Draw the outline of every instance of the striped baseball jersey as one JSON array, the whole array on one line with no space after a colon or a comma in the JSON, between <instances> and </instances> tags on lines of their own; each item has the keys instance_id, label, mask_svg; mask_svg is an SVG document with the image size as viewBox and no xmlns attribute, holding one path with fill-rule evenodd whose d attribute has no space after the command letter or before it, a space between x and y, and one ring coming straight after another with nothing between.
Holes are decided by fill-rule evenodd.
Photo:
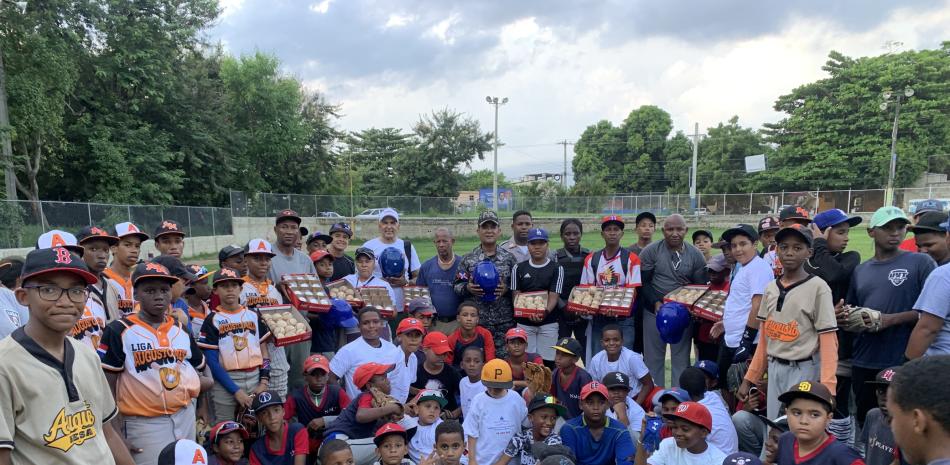
<instances>
[{"instance_id":1,"label":"striped baseball jersey","mask_svg":"<svg viewBox=\"0 0 950 465\"><path fill-rule=\"evenodd\" d=\"M134 311L135 303L133 295L133 287L131 277L125 278L121 276L111 268L106 268L102 273L107 277L106 282L115 290L118 297L117 308L124 315L128 315Z\"/></svg>"},{"instance_id":2,"label":"striped baseball jersey","mask_svg":"<svg viewBox=\"0 0 950 465\"><path fill-rule=\"evenodd\" d=\"M229 311L220 306L205 319L199 337L198 346L207 349L218 350L221 363L226 371L243 370L249 370L261 366L263 362L261 343L266 342L271 336L269 329L255 310L240 306L237 310Z\"/></svg>"},{"instance_id":3,"label":"striped baseball jersey","mask_svg":"<svg viewBox=\"0 0 950 465\"><path fill-rule=\"evenodd\" d=\"M201 301L199 306L197 307L188 306L188 315L191 321L192 335L195 340L198 340L200 334L200 330L204 321L210 312L207 302Z\"/></svg>"},{"instance_id":4,"label":"striped baseball jersey","mask_svg":"<svg viewBox=\"0 0 950 465\"><path fill-rule=\"evenodd\" d=\"M585 259L581 280L581 284L595 285L609 287L641 287L641 263L637 254L621 248L613 257L606 257L603 250L592 251ZM627 254L626 267L624 267L624 261L621 257L622 252ZM597 269L593 269L594 255L599 255L596 265Z\"/></svg>"},{"instance_id":5,"label":"striped baseball jersey","mask_svg":"<svg viewBox=\"0 0 950 465\"><path fill-rule=\"evenodd\" d=\"M144 321L136 314L109 323L104 332L99 348L103 368L119 374L116 389L119 410L123 415L153 417L172 414L191 403L199 394L200 382L197 370L202 370L205 364L203 352L199 350L190 334L182 324L169 317L156 329Z\"/></svg>"},{"instance_id":6,"label":"striped baseball jersey","mask_svg":"<svg viewBox=\"0 0 950 465\"><path fill-rule=\"evenodd\" d=\"M63 361L56 359L29 337L22 326L0 342L0 420L0 448L12 449L12 463L28 465L62 464L67 465L111 465L115 463L103 431L103 425L117 415L116 406L96 353L71 337L64 340Z\"/></svg>"},{"instance_id":7,"label":"striped baseball jersey","mask_svg":"<svg viewBox=\"0 0 950 465\"><path fill-rule=\"evenodd\" d=\"M104 330L106 326L106 316L105 309L96 298L94 299L91 294L85 305L83 314L74 326L71 332L71 336L77 340L85 343L94 350L97 350Z\"/></svg>"}]
</instances>

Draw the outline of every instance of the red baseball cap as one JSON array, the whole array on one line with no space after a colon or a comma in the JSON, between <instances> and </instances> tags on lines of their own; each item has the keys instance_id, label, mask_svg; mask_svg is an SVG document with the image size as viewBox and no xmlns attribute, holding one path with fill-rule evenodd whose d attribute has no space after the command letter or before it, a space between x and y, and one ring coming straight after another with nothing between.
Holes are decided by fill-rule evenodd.
<instances>
[{"instance_id":1,"label":"red baseball cap","mask_svg":"<svg viewBox=\"0 0 950 465\"><path fill-rule=\"evenodd\" d=\"M581 390L580 395L580 399L583 400L593 394L598 394L603 395L605 399L609 398L608 388L602 383L597 381L593 381L585 385Z\"/></svg>"},{"instance_id":2,"label":"red baseball cap","mask_svg":"<svg viewBox=\"0 0 950 465\"><path fill-rule=\"evenodd\" d=\"M311 372L316 369L321 369L325 372L330 373L329 362L326 357L319 354L313 354L306 358L303 367L303 372L306 374Z\"/></svg>"},{"instance_id":3,"label":"red baseball cap","mask_svg":"<svg viewBox=\"0 0 950 465\"><path fill-rule=\"evenodd\" d=\"M407 437L407 433L405 429L401 426L395 423L386 423L379 428L376 432L374 438L374 443L378 446L382 441L385 436L393 434L397 434L401 436L405 439Z\"/></svg>"},{"instance_id":4,"label":"red baseball cap","mask_svg":"<svg viewBox=\"0 0 950 465\"><path fill-rule=\"evenodd\" d=\"M310 254L310 260L315 263L324 258L325 258L331 254L328 251L324 250L320 249L322 250L316 250Z\"/></svg>"},{"instance_id":5,"label":"red baseball cap","mask_svg":"<svg viewBox=\"0 0 950 465\"><path fill-rule=\"evenodd\" d=\"M452 350L448 344L446 334L436 331L427 334L424 338L422 344L422 348L427 348L432 350L436 355L441 355L452 352Z\"/></svg>"},{"instance_id":6,"label":"red baseball cap","mask_svg":"<svg viewBox=\"0 0 950 465\"><path fill-rule=\"evenodd\" d=\"M521 328L516 327L510 329L506 332L505 339L507 341L513 339L521 339L527 342L528 336L525 330Z\"/></svg>"},{"instance_id":7,"label":"red baseball cap","mask_svg":"<svg viewBox=\"0 0 950 465\"><path fill-rule=\"evenodd\" d=\"M249 439L249 434L245 427L239 423L232 420L220 422L213 427L210 432L210 442L213 444L217 444L218 439L222 436L236 431L240 432L241 437L245 440Z\"/></svg>"},{"instance_id":8,"label":"red baseball cap","mask_svg":"<svg viewBox=\"0 0 950 465\"><path fill-rule=\"evenodd\" d=\"M703 405L696 402L688 401L679 404L674 412L663 416L668 419L682 419L703 427L710 431L712 430L712 419L709 410Z\"/></svg>"},{"instance_id":9,"label":"red baseball cap","mask_svg":"<svg viewBox=\"0 0 950 465\"><path fill-rule=\"evenodd\" d=\"M621 216L617 215L607 215L602 218L601 225L601 229L605 228L610 223L616 224L622 229L626 226Z\"/></svg>"},{"instance_id":10,"label":"red baseball cap","mask_svg":"<svg viewBox=\"0 0 950 465\"><path fill-rule=\"evenodd\" d=\"M362 389L375 375L385 375L394 369L396 365L390 364L381 364L373 362L369 362L358 367L354 372L353 379L354 384L358 389Z\"/></svg>"},{"instance_id":11,"label":"red baseball cap","mask_svg":"<svg viewBox=\"0 0 950 465\"><path fill-rule=\"evenodd\" d=\"M399 324L396 331L396 335L400 335L406 332L415 330L421 333L425 334L425 329L421 321L415 318L404 318Z\"/></svg>"}]
</instances>

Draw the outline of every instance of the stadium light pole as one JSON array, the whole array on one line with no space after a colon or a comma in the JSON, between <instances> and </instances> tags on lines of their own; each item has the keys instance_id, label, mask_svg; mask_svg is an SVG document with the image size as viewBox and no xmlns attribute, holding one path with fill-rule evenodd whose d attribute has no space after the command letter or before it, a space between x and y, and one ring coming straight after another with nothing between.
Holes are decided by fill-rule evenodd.
<instances>
[{"instance_id":1,"label":"stadium light pole","mask_svg":"<svg viewBox=\"0 0 950 465\"><path fill-rule=\"evenodd\" d=\"M499 107L507 103L509 99L506 97L502 98L487 96L486 100L489 104L494 106L494 158L493 181L493 188L492 207L497 213L498 209L498 182L497 178L498 172L498 117Z\"/></svg>"},{"instance_id":2,"label":"stadium light pole","mask_svg":"<svg viewBox=\"0 0 950 465\"><path fill-rule=\"evenodd\" d=\"M7 98L5 83L6 79L2 56L2 51L0 51L0 154L4 168L4 180L6 196L7 200L17 200L16 185L13 163L12 144L10 136L10 124L8 111ZM0 0L0 7L6 4L14 6L19 10L20 14L25 14L27 5L27 1Z\"/></svg>"},{"instance_id":3,"label":"stadium light pole","mask_svg":"<svg viewBox=\"0 0 950 465\"><path fill-rule=\"evenodd\" d=\"M894 205L896 198L894 194L894 182L896 175L896 163L897 159L896 146L898 131L898 119L900 111L902 97L908 99L914 95L914 90L909 87L900 92L896 92L886 91L882 93L883 100L880 106L881 111L886 111L893 97L897 97L894 101L895 105L895 113L892 128L890 161L888 179L887 183L885 205Z\"/></svg>"}]
</instances>

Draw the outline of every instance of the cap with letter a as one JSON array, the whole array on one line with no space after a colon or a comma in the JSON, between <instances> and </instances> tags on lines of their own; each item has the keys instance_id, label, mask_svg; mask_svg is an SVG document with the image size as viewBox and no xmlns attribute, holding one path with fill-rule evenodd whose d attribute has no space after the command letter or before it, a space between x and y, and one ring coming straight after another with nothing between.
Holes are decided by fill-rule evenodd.
<instances>
[{"instance_id":1,"label":"cap with letter a","mask_svg":"<svg viewBox=\"0 0 950 465\"><path fill-rule=\"evenodd\" d=\"M60 230L51 230L41 235L37 240L36 248L40 249L58 247L63 247L77 254L82 257L84 253L84 248L78 244L76 237L72 234L68 232Z\"/></svg>"},{"instance_id":2,"label":"cap with letter a","mask_svg":"<svg viewBox=\"0 0 950 465\"><path fill-rule=\"evenodd\" d=\"M267 241L259 238L254 238L256 239L251 239L245 247L244 251L245 255L259 254L268 255L272 257L277 254L273 253L271 244Z\"/></svg>"},{"instance_id":3,"label":"cap with letter a","mask_svg":"<svg viewBox=\"0 0 950 465\"><path fill-rule=\"evenodd\" d=\"M149 239L149 237L146 233L142 232L140 228L131 222L122 222L124 223L119 223L114 226L114 236L118 237L120 240L128 236L137 236L141 241L145 241Z\"/></svg>"}]
</instances>

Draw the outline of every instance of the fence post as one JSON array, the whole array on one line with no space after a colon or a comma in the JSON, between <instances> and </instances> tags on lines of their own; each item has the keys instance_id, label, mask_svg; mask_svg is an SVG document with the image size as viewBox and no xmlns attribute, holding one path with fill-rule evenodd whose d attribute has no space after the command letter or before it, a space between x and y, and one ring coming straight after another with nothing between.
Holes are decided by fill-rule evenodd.
<instances>
[{"instance_id":1,"label":"fence post","mask_svg":"<svg viewBox=\"0 0 950 465\"><path fill-rule=\"evenodd\" d=\"M91 205L90 203L86 203L87 207L87 214L90 226L94 224L92 220L91 211Z\"/></svg>"},{"instance_id":2,"label":"fence post","mask_svg":"<svg viewBox=\"0 0 950 465\"><path fill-rule=\"evenodd\" d=\"M215 218L216 214L214 208L211 209L212 216L211 214L212 224L212 234L214 238L214 248L215 250L219 250L218 243L218 236L216 232L216 223Z\"/></svg>"},{"instance_id":3,"label":"fence post","mask_svg":"<svg viewBox=\"0 0 950 465\"><path fill-rule=\"evenodd\" d=\"M846 212L850 214L852 209L851 206L851 199L852 191L850 187L848 190L847 202L846 207Z\"/></svg>"},{"instance_id":4,"label":"fence post","mask_svg":"<svg viewBox=\"0 0 950 465\"><path fill-rule=\"evenodd\" d=\"M751 215L752 215L753 202L753 195L750 191L749 198L749 210L748 214Z\"/></svg>"},{"instance_id":5,"label":"fence post","mask_svg":"<svg viewBox=\"0 0 950 465\"><path fill-rule=\"evenodd\" d=\"M191 221L191 216L190 212L191 208L190 206L186 207L188 226L188 234L190 237L194 237ZM196 255L195 254L195 239L189 241L192 246L192 256ZM213 209L212 212L213 215Z\"/></svg>"},{"instance_id":6,"label":"fence post","mask_svg":"<svg viewBox=\"0 0 950 465\"><path fill-rule=\"evenodd\" d=\"M816 204L815 213L813 214L817 214L820 210L820 201L821 203L820 194L820 188L816 190Z\"/></svg>"},{"instance_id":7,"label":"fence post","mask_svg":"<svg viewBox=\"0 0 950 465\"><path fill-rule=\"evenodd\" d=\"M317 200L317 196L315 195L313 195L314 207L314 215L317 217L319 217L319 210Z\"/></svg>"},{"instance_id":8,"label":"fence post","mask_svg":"<svg viewBox=\"0 0 950 465\"><path fill-rule=\"evenodd\" d=\"M722 212L723 210L723 215L725 215L727 214L726 207L727 198L725 192L723 195L723 205Z\"/></svg>"},{"instance_id":9,"label":"fence post","mask_svg":"<svg viewBox=\"0 0 950 465\"><path fill-rule=\"evenodd\" d=\"M131 205L127 205L127 213L128 221L131 222L132 222L131 209Z\"/></svg>"},{"instance_id":10,"label":"fence post","mask_svg":"<svg viewBox=\"0 0 950 465\"><path fill-rule=\"evenodd\" d=\"M263 215L261 215L265 217L268 216L268 212L267 208L266 201L267 196L266 193L260 193L262 194L258 194L263 198Z\"/></svg>"},{"instance_id":11,"label":"fence post","mask_svg":"<svg viewBox=\"0 0 950 465\"><path fill-rule=\"evenodd\" d=\"M422 207L421 196L417 196L417 200L419 212L419 215L422 216Z\"/></svg>"}]
</instances>

